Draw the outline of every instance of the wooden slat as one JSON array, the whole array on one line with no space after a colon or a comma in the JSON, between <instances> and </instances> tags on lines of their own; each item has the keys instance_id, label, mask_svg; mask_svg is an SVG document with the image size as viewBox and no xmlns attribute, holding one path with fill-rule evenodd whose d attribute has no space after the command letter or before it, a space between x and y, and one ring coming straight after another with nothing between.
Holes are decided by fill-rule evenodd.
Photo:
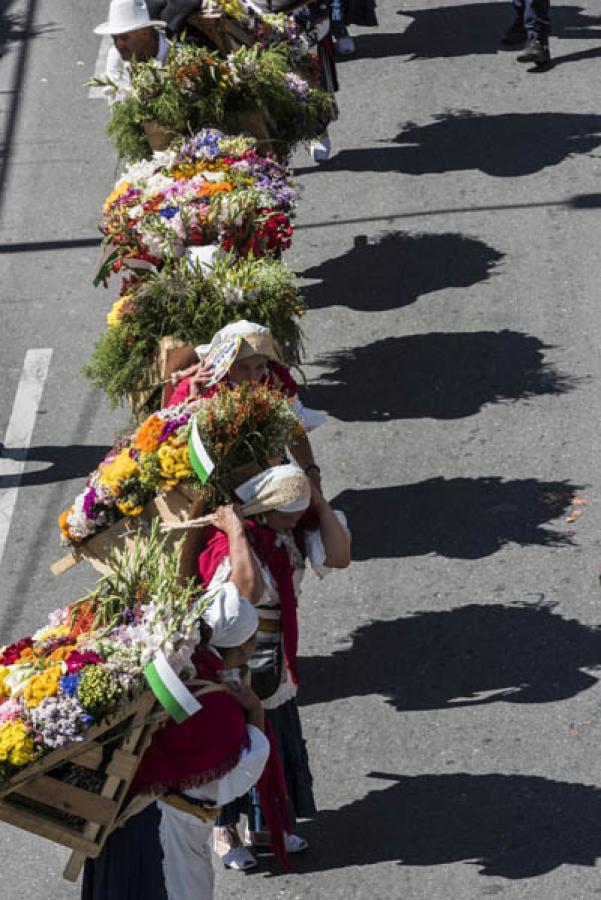
<instances>
[{"instance_id":1,"label":"wooden slat","mask_svg":"<svg viewBox=\"0 0 601 900\"><path fill-rule=\"evenodd\" d=\"M107 766L106 770L108 774L123 780L132 778L137 768L139 761L136 755L126 751L116 749L113 753L111 760Z\"/></svg>"},{"instance_id":2,"label":"wooden slat","mask_svg":"<svg viewBox=\"0 0 601 900\"><path fill-rule=\"evenodd\" d=\"M114 801L95 793L44 775L22 785L17 792L8 796L22 796L38 802L74 816L101 824L107 824L112 821L116 812Z\"/></svg>"},{"instance_id":3,"label":"wooden slat","mask_svg":"<svg viewBox=\"0 0 601 900\"><path fill-rule=\"evenodd\" d=\"M139 720L141 714L144 719L155 702L153 694L148 690L131 704L105 721L100 725L93 726L89 731L87 741L79 743L73 743L70 747L58 749L46 755L36 762L30 764L10 779L0 790L0 798L13 791L15 787L68 761L78 764L78 756L99 745L98 739L105 733L130 719L134 722Z\"/></svg>"},{"instance_id":4,"label":"wooden slat","mask_svg":"<svg viewBox=\"0 0 601 900\"><path fill-rule=\"evenodd\" d=\"M138 764L150 740L153 732L162 723L156 718L151 724L146 721L149 716L159 706L151 692L147 692L141 699L133 722L137 724L120 748L123 753L131 753L135 752ZM101 792L102 796L114 798L116 805L120 810L126 798L131 782L135 773L135 768L128 780L121 780L113 775L109 775ZM89 822L84 829L84 835L87 839L95 842L99 854L117 818L116 812L113 821L103 828L95 823ZM75 852L71 854L63 872L63 876L67 881L76 882L88 855L84 852Z\"/></svg>"},{"instance_id":5,"label":"wooden slat","mask_svg":"<svg viewBox=\"0 0 601 900\"><path fill-rule=\"evenodd\" d=\"M60 575L77 564L79 560L74 552L70 552L52 564L50 567L51 572L56 576Z\"/></svg>"},{"instance_id":6,"label":"wooden slat","mask_svg":"<svg viewBox=\"0 0 601 900\"><path fill-rule=\"evenodd\" d=\"M54 842L78 851L88 856L95 858L99 854L99 849L95 844L80 833L31 810L18 808L4 801L0 801L0 820L46 838Z\"/></svg>"},{"instance_id":7,"label":"wooden slat","mask_svg":"<svg viewBox=\"0 0 601 900\"><path fill-rule=\"evenodd\" d=\"M89 746L86 742L87 749L83 752L78 754L74 762L79 766L92 770L97 770L102 763L103 757L103 750L101 745L90 741Z\"/></svg>"}]
</instances>

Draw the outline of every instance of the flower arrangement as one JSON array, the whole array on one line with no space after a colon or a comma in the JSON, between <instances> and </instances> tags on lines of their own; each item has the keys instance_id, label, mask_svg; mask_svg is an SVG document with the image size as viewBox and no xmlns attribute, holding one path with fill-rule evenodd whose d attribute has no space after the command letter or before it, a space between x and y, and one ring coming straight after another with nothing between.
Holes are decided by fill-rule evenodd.
<instances>
[{"instance_id":1,"label":"flower arrangement","mask_svg":"<svg viewBox=\"0 0 601 900\"><path fill-rule=\"evenodd\" d=\"M0 784L48 752L85 740L91 727L102 722L147 689L143 670L158 651L162 651L175 671L185 677L193 672L189 659L200 640L199 620L207 604L196 583L179 577L179 546L167 553L156 526L147 539L136 541L131 551L113 559L113 571L102 578L92 592L81 600L50 615L47 624L30 637L0 649Z\"/></svg>"},{"instance_id":2,"label":"flower arrangement","mask_svg":"<svg viewBox=\"0 0 601 900\"><path fill-rule=\"evenodd\" d=\"M242 384L232 388L222 383L211 397L203 401L195 416L202 442L209 456L218 463L218 471L215 480L218 485L230 489L236 485L236 470L254 463L259 469L268 468L273 457L282 457L287 445L297 439L303 432L290 403L281 392L265 385Z\"/></svg>"},{"instance_id":3,"label":"flower arrangement","mask_svg":"<svg viewBox=\"0 0 601 900\"><path fill-rule=\"evenodd\" d=\"M270 459L282 455L288 442L299 436L300 426L289 401L282 393L266 386L244 385L233 388L221 383L211 398L161 410L145 420L131 437L121 438L90 477L70 508L61 514L58 522L64 544L77 545L123 517L138 518L143 512L145 503L185 481L198 487L188 455L188 445L192 415L196 416L201 439L216 465L206 497L209 504L227 500L233 472L238 467L251 464L266 468Z\"/></svg>"},{"instance_id":4,"label":"flower arrangement","mask_svg":"<svg viewBox=\"0 0 601 900\"><path fill-rule=\"evenodd\" d=\"M120 439L90 476L83 491L76 498L74 504L59 517L59 527L65 543L77 544L123 517L137 517L141 515L145 504L158 494L170 490L180 482L190 479L193 473L187 454L188 425L191 413L176 407L160 411L144 421L133 435Z\"/></svg>"},{"instance_id":5,"label":"flower arrangement","mask_svg":"<svg viewBox=\"0 0 601 900\"><path fill-rule=\"evenodd\" d=\"M275 161L256 154L256 140L246 137L232 137L210 127L167 151L155 153L151 159L130 165L121 177L104 204L102 230L109 255L97 281L122 268L124 261L134 267L137 261L157 266L167 257L183 257L188 247L219 243L225 249L246 256L252 253L256 257L289 249L292 233L290 219L298 194L289 181L286 168Z\"/></svg>"},{"instance_id":6,"label":"flower arrangement","mask_svg":"<svg viewBox=\"0 0 601 900\"><path fill-rule=\"evenodd\" d=\"M152 150L143 124L153 122L175 138L200 130L203 126L218 125L231 134L253 129L253 116L261 116L261 132L256 134L280 159L288 156L295 144L321 133L334 114L333 97L318 87L318 69L314 58L298 46L283 41L266 47L256 44L250 47L243 47L223 58L205 48L189 44L171 46L163 63L159 65L153 60L143 63L131 62L131 90L122 102L114 103L107 131L121 156L133 161L151 157ZM94 84L118 88L105 78L94 80Z\"/></svg>"},{"instance_id":7,"label":"flower arrangement","mask_svg":"<svg viewBox=\"0 0 601 900\"><path fill-rule=\"evenodd\" d=\"M217 331L231 322L244 318L269 327L288 365L299 365L302 349L302 336L298 320L305 310L294 276L278 259L237 258L231 251L215 259L211 272L207 272L198 264L191 267L183 260L169 260L159 272L140 279L130 278L123 283L123 295L116 301L107 317L108 329L97 343L85 373L95 384L105 390L113 405L124 401L129 392L156 389L152 399L145 405L148 413L159 407L162 385L152 383L156 377L150 368L157 353L161 338L168 335L193 345L208 343Z\"/></svg>"}]
</instances>

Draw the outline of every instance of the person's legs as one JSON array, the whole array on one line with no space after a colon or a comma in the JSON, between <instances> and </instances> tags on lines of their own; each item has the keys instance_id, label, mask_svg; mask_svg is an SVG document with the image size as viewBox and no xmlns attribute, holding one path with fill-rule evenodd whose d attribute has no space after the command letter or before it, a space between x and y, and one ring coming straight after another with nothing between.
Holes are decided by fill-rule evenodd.
<instances>
[{"instance_id":1,"label":"person's legs","mask_svg":"<svg viewBox=\"0 0 601 900\"><path fill-rule=\"evenodd\" d=\"M549 37L551 29L550 10L550 0L525 0L524 11L524 22L528 37L538 38L541 42L546 43Z\"/></svg>"},{"instance_id":2,"label":"person's legs","mask_svg":"<svg viewBox=\"0 0 601 900\"><path fill-rule=\"evenodd\" d=\"M191 897L197 900L214 900L214 876L209 841L214 823L203 821L162 801L158 801L161 817L159 832L163 857L163 868L168 900L186 900Z\"/></svg>"}]
</instances>

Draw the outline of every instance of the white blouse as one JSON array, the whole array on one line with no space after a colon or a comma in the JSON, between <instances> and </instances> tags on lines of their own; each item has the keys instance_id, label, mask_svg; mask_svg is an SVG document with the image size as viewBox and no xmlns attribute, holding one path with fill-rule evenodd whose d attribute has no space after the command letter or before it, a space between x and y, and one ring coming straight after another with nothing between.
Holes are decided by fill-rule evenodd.
<instances>
[{"instance_id":1,"label":"white blouse","mask_svg":"<svg viewBox=\"0 0 601 900\"><path fill-rule=\"evenodd\" d=\"M249 749L244 750L236 766L221 778L208 783L197 788L187 789L184 794L198 800L207 801L220 807L247 793L258 781L268 760L270 749L269 741L261 730L252 725L246 725L250 743Z\"/></svg>"}]
</instances>

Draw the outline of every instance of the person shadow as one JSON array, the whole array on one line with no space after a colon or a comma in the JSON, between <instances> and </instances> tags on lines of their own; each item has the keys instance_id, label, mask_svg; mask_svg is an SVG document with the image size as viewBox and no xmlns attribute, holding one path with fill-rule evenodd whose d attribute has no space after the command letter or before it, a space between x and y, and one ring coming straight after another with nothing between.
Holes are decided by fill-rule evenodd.
<instances>
[{"instance_id":1,"label":"person shadow","mask_svg":"<svg viewBox=\"0 0 601 900\"><path fill-rule=\"evenodd\" d=\"M410 776L371 771L367 777L389 784L337 809L323 810L315 820L303 823L301 831L315 851L295 860L295 871L300 874L397 861L400 866L433 866L464 862L477 867L479 875L514 880L537 877L565 865L593 867L601 855L601 835L598 825L601 814L601 790L594 786L529 775L452 773ZM273 875L285 874L273 867Z\"/></svg>"},{"instance_id":2,"label":"person shadow","mask_svg":"<svg viewBox=\"0 0 601 900\"><path fill-rule=\"evenodd\" d=\"M297 699L300 706L373 695L383 696L398 712L443 710L500 703L523 704L551 703L569 699L597 684L599 678L588 671L601 669L601 629L566 619L556 613L554 604L541 601L535 603L489 604L472 603L450 610L429 610L391 620L370 622L357 628L351 636L351 645L326 656L302 657L299 664L302 688Z\"/></svg>"},{"instance_id":3,"label":"person shadow","mask_svg":"<svg viewBox=\"0 0 601 900\"><path fill-rule=\"evenodd\" d=\"M380 421L427 418L449 420L475 415L487 404L529 399L546 395L561 395L580 383L578 379L561 373L544 359L544 352L550 348L534 336L506 329L498 332L488 331L416 334L384 338L362 347L342 350L319 358L315 365L331 368L301 392L308 405L327 410L333 416L344 421Z\"/></svg>"},{"instance_id":4,"label":"person shadow","mask_svg":"<svg viewBox=\"0 0 601 900\"><path fill-rule=\"evenodd\" d=\"M480 240L456 233L437 234L393 232L384 235L370 243L365 235L356 235L353 247L342 255L305 270L303 278L320 279L321 283L305 287L303 291L307 305L312 309L321 309L334 305L342 305L358 311L382 311L404 307L416 301L421 296L448 288L466 288L490 278L505 255Z\"/></svg>"},{"instance_id":5,"label":"person shadow","mask_svg":"<svg viewBox=\"0 0 601 900\"><path fill-rule=\"evenodd\" d=\"M394 172L416 175L478 170L488 175L503 178L512 178L529 175L559 164L568 156L591 153L601 142L601 115L587 113L543 112L488 114L461 109L447 111L434 117L434 121L423 125L408 121L392 140L394 147L376 147L342 150L331 159L319 166L319 171Z\"/></svg>"},{"instance_id":6,"label":"person shadow","mask_svg":"<svg viewBox=\"0 0 601 900\"><path fill-rule=\"evenodd\" d=\"M453 559L476 560L492 555L510 543L528 546L560 547L572 544L571 536L543 526L563 515L572 505L580 488L567 481L540 481L534 478L506 480L496 476L447 478L440 476L417 482L387 487L348 489L332 500L332 505L346 512L353 537L353 560L359 561L416 557L432 554ZM378 521L378 529L373 528L373 521Z\"/></svg>"},{"instance_id":7,"label":"person shadow","mask_svg":"<svg viewBox=\"0 0 601 900\"><path fill-rule=\"evenodd\" d=\"M42 446L26 448L10 448L0 445L0 458L31 463L47 463L46 467L37 471L25 472L21 475L0 475L0 490L15 487L39 486L88 476L98 465L110 450L110 446L73 444L66 446Z\"/></svg>"},{"instance_id":8,"label":"person shadow","mask_svg":"<svg viewBox=\"0 0 601 900\"><path fill-rule=\"evenodd\" d=\"M451 6L430 6L420 9L404 9L398 13L404 20L411 19L403 33L384 33L362 34L355 36L357 50L356 57L377 59L394 56L405 56L410 60L496 54L500 49L500 39L512 20L512 13L509 4L478 2ZM562 40L601 40L601 17L588 14L583 7L562 5L552 7L553 25L553 36Z\"/></svg>"}]
</instances>

